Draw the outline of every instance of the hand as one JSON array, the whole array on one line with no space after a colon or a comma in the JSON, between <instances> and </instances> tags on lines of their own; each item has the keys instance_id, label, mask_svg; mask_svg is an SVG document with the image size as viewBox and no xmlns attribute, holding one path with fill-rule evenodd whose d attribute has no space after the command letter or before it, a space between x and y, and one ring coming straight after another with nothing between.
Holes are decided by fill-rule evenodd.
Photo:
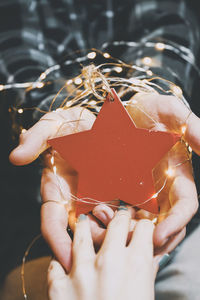
<instances>
[{"instance_id":1,"label":"hand","mask_svg":"<svg viewBox=\"0 0 200 300\"><path fill-rule=\"evenodd\" d=\"M178 143L162 161L160 165L154 173L154 177L155 181L160 178L163 171L171 165L174 166L182 162L186 162L175 168L174 176L168 180L169 183L159 195L158 200L161 206L161 214L158 225L156 227L154 235L154 243L157 248L157 253L171 252L185 236L185 227L196 212L198 208L198 199L191 166L189 161L187 152L183 143ZM142 94L136 94L133 100L127 108L134 121L138 127L154 130L160 130L173 132L182 135L182 127L186 124L186 130L184 134L184 138L196 153L200 155L200 119L192 113L189 116L190 110L179 100L172 96L164 96L157 94ZM141 119L141 111L144 112ZM138 103L134 104L135 100ZM160 190L158 185L157 190ZM166 215L167 209L169 211Z\"/></svg>"},{"instance_id":2,"label":"hand","mask_svg":"<svg viewBox=\"0 0 200 300\"><path fill-rule=\"evenodd\" d=\"M98 253L95 254L88 221L83 214L80 216L76 225L75 229L73 245L73 259L72 270L68 276L62 267L57 261L53 260L50 264L48 274L49 296L50 300L81 300L92 300L96 299L101 300L119 300L123 299L154 300L154 281L157 269L157 265L155 260L153 260L153 231L154 227L151 221L147 220L142 220L137 223L128 246L126 246L128 233L131 220L131 216L128 210L120 210L115 215L108 227L104 241Z\"/></svg>"},{"instance_id":3,"label":"hand","mask_svg":"<svg viewBox=\"0 0 200 300\"><path fill-rule=\"evenodd\" d=\"M71 267L71 239L66 230L68 223L68 213L67 206L71 206L70 199L70 193L75 195L77 186L77 174L54 150L54 158L57 171L56 177L52 169L51 160L52 155L48 151L49 146L47 142L49 139L58 135L73 133L75 131L81 131L90 129L96 117L89 111L80 107L76 107L65 110L58 110L58 113L52 112L47 114L31 128L20 136L20 143L18 147L11 152L10 157L10 161L16 165L23 165L28 164L37 159L42 152L45 163L45 167L43 171L41 182L41 194L43 202L41 213L41 230L43 235L47 241L58 260L59 260L68 272ZM92 229L93 238L98 245L104 237L105 233L105 229L100 226L95 217L91 215L89 216ZM107 222L107 220L113 217L113 211L106 208L106 217L102 218L101 222ZM101 209L103 214L104 207L100 208L96 207L95 210L97 216ZM64 200L64 202L70 201L68 205L58 204ZM58 202L49 202L49 200L53 200ZM71 225L74 221L72 217Z\"/></svg>"}]
</instances>

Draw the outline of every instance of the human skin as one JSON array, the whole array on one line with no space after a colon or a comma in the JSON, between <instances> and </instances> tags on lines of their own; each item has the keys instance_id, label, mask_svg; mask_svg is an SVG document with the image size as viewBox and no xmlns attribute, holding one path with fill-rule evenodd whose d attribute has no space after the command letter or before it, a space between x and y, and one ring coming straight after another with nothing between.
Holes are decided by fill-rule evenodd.
<instances>
[{"instance_id":1,"label":"human skin","mask_svg":"<svg viewBox=\"0 0 200 300\"><path fill-rule=\"evenodd\" d=\"M44 204L41 210L41 228L43 235L49 244L58 260L59 260L68 272L71 267L72 258L71 245L71 240L66 230L69 221L67 208L64 205L53 202L46 202L49 200L59 201L61 197L58 178L62 186L62 193L65 197L64 201L70 201L69 190L72 194L76 194L77 184L78 180L77 174L56 152L54 156L57 169L57 179L53 171L50 161L51 155L46 151L49 147L47 141L57 135L60 128L63 129L63 134L69 134L74 132L74 121L82 119L76 125L76 132L90 129L95 121L95 117L89 110L78 107L62 110L57 113L51 112L43 116L42 119L26 132L21 135L19 145L10 155L10 161L16 165L22 165L31 163L43 152L46 165L43 171L41 183L41 193ZM187 119L187 125L184 135L184 139L188 142L196 153L200 155L200 119L192 113L188 118L189 110L183 103L173 96L164 96L157 94L137 94L130 102L127 109L137 126L154 130L163 130L172 132L182 134L181 129ZM164 197L163 206L170 202L172 205L168 213L158 224L155 229L154 236L154 243L157 253L163 254L171 251L178 245L185 235L185 227L197 210L198 206L198 199L195 184L193 178L191 164L188 162L181 165L176 171L170 186L166 192L161 194L160 197ZM89 216L93 240L98 245L102 244L105 234L105 229L100 226L96 219L97 217L106 227L114 215L114 211L109 207L105 205L98 205ZM186 157L185 147L179 145L169 158L170 162L174 163L184 161ZM153 119L141 117L141 113L134 104L135 101ZM67 120L66 127L62 128L63 120ZM74 223L74 218L70 224ZM166 164L170 163L167 159ZM154 175L159 176L158 172Z\"/></svg>"},{"instance_id":2,"label":"human skin","mask_svg":"<svg viewBox=\"0 0 200 300\"><path fill-rule=\"evenodd\" d=\"M131 220L131 215L129 211L122 209L117 212L108 226L104 240L98 253L95 253L88 217L81 215L76 223L72 248L73 258L72 269L68 275L58 261L54 260L50 263L48 274L48 292L50 300L91 300L95 299L100 300L119 300L123 299L154 300L154 281L157 268L157 262L153 255L153 234L154 226L152 222L148 220L140 220L135 226L129 244L126 246Z\"/></svg>"}]
</instances>

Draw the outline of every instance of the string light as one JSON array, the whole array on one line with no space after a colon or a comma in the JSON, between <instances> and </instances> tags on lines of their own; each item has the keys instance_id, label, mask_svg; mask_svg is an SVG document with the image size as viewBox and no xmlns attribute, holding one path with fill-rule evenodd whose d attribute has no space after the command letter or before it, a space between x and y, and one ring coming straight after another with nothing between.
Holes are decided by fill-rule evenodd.
<instances>
[{"instance_id":1,"label":"string light","mask_svg":"<svg viewBox=\"0 0 200 300\"><path fill-rule=\"evenodd\" d=\"M21 131L22 134L26 132L27 131L24 127Z\"/></svg>"},{"instance_id":2,"label":"string light","mask_svg":"<svg viewBox=\"0 0 200 300\"><path fill-rule=\"evenodd\" d=\"M69 101L66 103L66 107L70 107L72 105L73 101Z\"/></svg>"},{"instance_id":3,"label":"string light","mask_svg":"<svg viewBox=\"0 0 200 300\"><path fill-rule=\"evenodd\" d=\"M159 193L156 193L150 198L153 199L157 198L158 194Z\"/></svg>"},{"instance_id":4,"label":"string light","mask_svg":"<svg viewBox=\"0 0 200 300\"><path fill-rule=\"evenodd\" d=\"M106 58L110 58L110 54L106 52L102 55Z\"/></svg>"},{"instance_id":5,"label":"string light","mask_svg":"<svg viewBox=\"0 0 200 300\"><path fill-rule=\"evenodd\" d=\"M165 44L160 42L158 42L158 44L157 42L155 46L156 50L161 51L163 51L165 48Z\"/></svg>"},{"instance_id":6,"label":"string light","mask_svg":"<svg viewBox=\"0 0 200 300\"><path fill-rule=\"evenodd\" d=\"M115 67L115 70L117 73L121 73L123 71L122 67Z\"/></svg>"},{"instance_id":7,"label":"string light","mask_svg":"<svg viewBox=\"0 0 200 300\"><path fill-rule=\"evenodd\" d=\"M152 58L150 57L144 57L142 60L143 64L150 66L152 63Z\"/></svg>"},{"instance_id":8,"label":"string light","mask_svg":"<svg viewBox=\"0 0 200 300\"><path fill-rule=\"evenodd\" d=\"M138 77L133 77L128 79L126 78L119 78L110 77L106 73L106 80L110 86L121 86L123 88L131 89L135 91L145 91L149 92L153 90L150 86L152 82L144 81L145 75L152 76L153 72L144 68L133 65L132 66L124 63L118 60L117 63L113 63L108 69L109 64L95 67L101 69L102 73L106 71L110 72L111 68L113 71L113 65L115 71L120 73L123 69L121 68L128 68L128 70L137 71L143 72L142 77L140 73ZM89 85L88 88L82 92L81 90L76 91L79 87L74 89L74 95L73 92L67 96L73 98L73 100L68 101L68 98L63 106L69 107L73 104L81 106L80 102L85 104L84 100L85 101L95 108L98 103L102 102L102 99L95 101L90 99L94 96L92 89ZM60 68L59 64L55 66L51 67L41 74L39 78L36 82L18 83L4 85L0 85L0 91L5 89L16 88L22 89L20 88L42 88L46 83L38 81L40 80L44 80L48 74ZM96 56L96 52L92 52L88 53L85 57L81 57L74 60L69 60L65 62L66 65L70 65L75 61L80 62L85 60L88 58L93 60ZM95 77L94 79L95 89L97 85L97 90L103 89L107 91L107 87L103 82L102 78ZM80 199L71 194L71 199L74 201L81 201L85 203L94 203L98 204L101 203L97 200L91 199ZM144 46L150 47L154 47L159 51L163 50L163 46L164 45L164 49L168 47L166 44L160 45L163 43L148 43ZM78 78L67 80L65 85L70 85L74 83L77 85L83 84L83 80L79 76ZM52 156L50 160L51 162L53 172L58 179L57 172L57 168L55 164L54 156ZM144 57L142 60L144 64L148 66L152 64L152 57ZM175 94L182 94L182 90L178 87L172 84L171 89ZM150 198L143 202L147 202L153 199L157 198L161 190L165 187L166 179L161 189ZM174 170L169 168L166 172L167 177L173 176ZM102 53L104 58L110 58L111 56L108 52ZM186 130L186 125L181 128L183 135ZM137 46L136 43L127 43L127 45L133 46ZM23 113L23 109L18 109L18 113ZM23 133L27 130L23 128L21 131ZM137 101L133 101L131 102L137 105ZM154 218L153 221L157 222L157 218ZM159 79L164 81L164 79L159 78ZM188 146L188 149L193 150ZM117 207L115 204L113 207Z\"/></svg>"},{"instance_id":9,"label":"string light","mask_svg":"<svg viewBox=\"0 0 200 300\"><path fill-rule=\"evenodd\" d=\"M184 125L181 127L181 131L184 136L185 133L187 128L186 125Z\"/></svg>"},{"instance_id":10,"label":"string light","mask_svg":"<svg viewBox=\"0 0 200 300\"><path fill-rule=\"evenodd\" d=\"M39 89L44 87L44 83L42 82L37 82L36 85L37 89L38 87Z\"/></svg>"},{"instance_id":11,"label":"string light","mask_svg":"<svg viewBox=\"0 0 200 300\"><path fill-rule=\"evenodd\" d=\"M18 113L21 114L23 113L23 109L21 107L19 110L18 108Z\"/></svg>"},{"instance_id":12,"label":"string light","mask_svg":"<svg viewBox=\"0 0 200 300\"><path fill-rule=\"evenodd\" d=\"M174 173L174 169L170 168L169 167L166 171L167 176L169 177L173 177L175 172Z\"/></svg>"},{"instance_id":13,"label":"string light","mask_svg":"<svg viewBox=\"0 0 200 300\"><path fill-rule=\"evenodd\" d=\"M88 53L87 56L89 59L94 59L96 56L96 52L93 51L93 52Z\"/></svg>"},{"instance_id":14,"label":"string light","mask_svg":"<svg viewBox=\"0 0 200 300\"><path fill-rule=\"evenodd\" d=\"M68 85L72 84L73 80L71 79L69 80L67 80L66 85Z\"/></svg>"},{"instance_id":15,"label":"string light","mask_svg":"<svg viewBox=\"0 0 200 300\"><path fill-rule=\"evenodd\" d=\"M46 78L46 73L45 72L40 75L40 79L43 80Z\"/></svg>"},{"instance_id":16,"label":"string light","mask_svg":"<svg viewBox=\"0 0 200 300\"><path fill-rule=\"evenodd\" d=\"M79 77L78 77L74 79L74 83L77 85L80 85L82 83L82 79Z\"/></svg>"},{"instance_id":17,"label":"string light","mask_svg":"<svg viewBox=\"0 0 200 300\"><path fill-rule=\"evenodd\" d=\"M150 70L147 70L146 72L148 76L152 76L153 74L154 73Z\"/></svg>"}]
</instances>

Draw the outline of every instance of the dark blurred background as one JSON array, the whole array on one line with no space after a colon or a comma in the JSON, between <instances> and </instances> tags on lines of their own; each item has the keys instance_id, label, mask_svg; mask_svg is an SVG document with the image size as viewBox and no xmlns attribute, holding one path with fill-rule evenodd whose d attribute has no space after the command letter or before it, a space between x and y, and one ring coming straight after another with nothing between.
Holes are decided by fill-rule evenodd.
<instances>
[{"instance_id":1,"label":"dark blurred background","mask_svg":"<svg viewBox=\"0 0 200 300\"><path fill-rule=\"evenodd\" d=\"M113 1L103 1L99 4L92 3L95 7L91 8L88 1L75 1L75 7L81 16L87 10L91 12L88 20L92 23L94 18L99 18L98 26L94 27L99 33L95 41L95 31L89 30L89 24L85 21L81 37L87 42L80 44L81 38L73 39L70 43L59 48L59 52L55 51L56 45L73 31L77 33L77 23L69 22L68 17L69 13L67 1L23 1L1 0L0 5L0 84L35 80L46 68L54 64L72 50L94 47L99 47L105 41L114 39L123 40L123 38L128 40L133 39L132 35L126 36L126 31L122 25L130 21L131 16L126 13L131 5L132 1L123 1L125 6L126 10L121 9L121 2L116 0L113 4L122 17L115 20L115 24L119 29L119 37L115 31L114 35L104 28L104 15L98 6L107 5ZM40 196L39 192L41 169L41 164L39 160L29 166L15 167L9 163L8 156L11 150L17 145L19 129L15 124L22 124L27 129L33 122L30 112L26 114L24 121L20 120L21 116L11 109L18 103L27 104L25 98L29 97L31 107L38 104L47 95L24 95L23 90L12 89L7 91L0 91L0 135L1 139L0 158L1 183L0 188L1 195L0 216L0 280L2 281L6 273L16 266L20 264L25 250L34 237L40 232ZM194 81L190 101L191 108L200 116L199 84L200 80L198 74L192 71ZM46 254L49 250L45 243L41 239L33 248L30 254L31 258ZM195 179L200 194L200 160L195 154L193 158ZM199 14L198 1L186 1L199 20ZM188 225L188 232L194 229L199 222L198 216ZM176 23L175 14L162 24ZM138 27L136 35L137 39L144 30ZM197 61L199 61L199 46L195 53ZM182 1L168 1L169 6ZM163 6L158 15L162 16ZM42 28L48 28L48 30L39 31ZM159 1L164 3L166 8L167 1ZM105 29L107 36L102 36ZM73 20L73 9L70 16ZM159 26L158 19L155 23Z\"/></svg>"}]
</instances>

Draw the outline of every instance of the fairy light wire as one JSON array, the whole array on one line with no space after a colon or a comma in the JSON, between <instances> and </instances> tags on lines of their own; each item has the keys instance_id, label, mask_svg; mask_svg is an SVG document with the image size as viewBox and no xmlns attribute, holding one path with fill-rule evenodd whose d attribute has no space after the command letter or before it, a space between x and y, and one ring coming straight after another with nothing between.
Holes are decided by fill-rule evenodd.
<instances>
[{"instance_id":1,"label":"fairy light wire","mask_svg":"<svg viewBox=\"0 0 200 300\"><path fill-rule=\"evenodd\" d=\"M89 59L92 61L97 56L93 53L100 53L106 60L113 58L116 62L107 62L96 66L92 64L88 67L84 67L80 75L67 80L65 84L57 93L50 104L49 111L53 113L53 106L56 102L58 97L62 92L66 92L67 95L60 106L60 109L67 109L75 105L90 108L94 108L98 112L105 99L105 93L110 93L112 87L118 88L117 92L125 96L130 91L134 92L143 91L150 93L157 92L155 88L168 94L172 94L180 101L187 104L180 88L168 80L155 76L148 66L141 67L141 66L127 64L121 60L112 57L108 52L103 52L92 48L92 54L77 58L74 60L67 60L62 64L69 65L76 62L80 64ZM29 92L32 89L41 89L48 83L47 76L61 68L61 65L57 64L42 72L35 82L16 83L0 85L0 91L11 89L24 89ZM160 189L153 195L142 203L135 204L134 206L140 206L157 197L166 186L168 178L174 175L172 171L187 161L191 161L191 149L188 159L173 166L169 166L167 170L170 173L165 173L166 177ZM51 162L53 172L57 179L58 187L60 191L61 201L50 199L45 202L56 202L69 205L69 201L65 201L65 195L58 175L54 157ZM23 294L25 299L27 299L25 284L25 265L26 259L33 244L38 240L41 235L38 235L31 243L27 249L23 258L21 273ZM73 201L78 201L89 204L98 204L103 203L96 199L86 198L79 198L69 192L69 198ZM167 44L159 45L155 43L146 45L149 47L154 47L158 51L163 51L170 48ZM63 119L60 123L57 133L59 132L63 125L72 122L76 123L81 121L81 115L79 120L68 121L60 114ZM153 121L156 125L159 124L136 103L134 103L138 109ZM18 107L13 109L16 113L22 114L29 108ZM157 81L165 83L170 87L167 91L157 83ZM128 72L143 72L143 75L134 74L128 76ZM129 78L120 77L120 73L125 71ZM112 203L105 203L113 208L119 207ZM39 121L52 121L52 119L45 118ZM36 107L42 114L47 112ZM185 123L186 124L192 112L190 111ZM124 105L130 104L128 101L123 101ZM112 72L116 72L117 76L113 76ZM189 149L189 147L183 139L187 149ZM135 44L129 44L129 46L138 46ZM186 54L181 57L187 59ZM59 113L58 108L55 112ZM174 51L175 47L170 49ZM105 46L101 49L106 49ZM23 127L21 130L25 130ZM184 132L182 132L184 137Z\"/></svg>"}]
</instances>

